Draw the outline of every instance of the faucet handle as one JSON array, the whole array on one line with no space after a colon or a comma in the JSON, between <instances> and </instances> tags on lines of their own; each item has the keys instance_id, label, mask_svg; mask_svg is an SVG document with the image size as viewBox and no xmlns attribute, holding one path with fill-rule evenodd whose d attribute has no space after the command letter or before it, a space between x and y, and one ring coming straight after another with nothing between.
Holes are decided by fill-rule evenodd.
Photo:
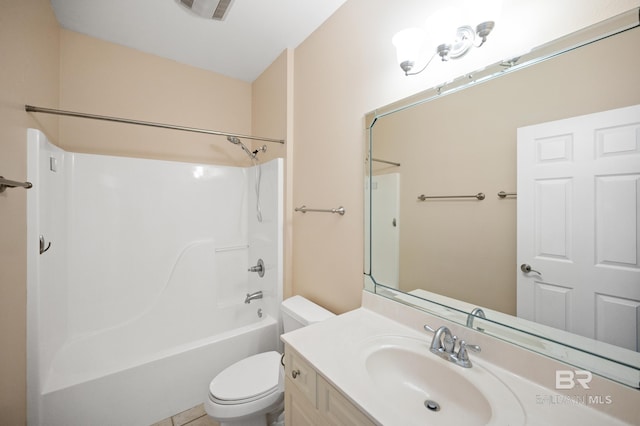
<instances>
[{"instance_id":1,"label":"faucet handle","mask_svg":"<svg viewBox=\"0 0 640 426\"><path fill-rule=\"evenodd\" d=\"M265 273L265 268L264 263L262 259L258 259L257 264L248 268L248 272L257 272L259 276L259 277L263 277Z\"/></svg>"},{"instance_id":2,"label":"faucet handle","mask_svg":"<svg viewBox=\"0 0 640 426\"><path fill-rule=\"evenodd\" d=\"M425 330L431 332L431 333L435 333L437 331L435 330L430 326L426 324L423 326Z\"/></svg>"},{"instance_id":3,"label":"faucet handle","mask_svg":"<svg viewBox=\"0 0 640 426\"><path fill-rule=\"evenodd\" d=\"M457 358L459 362L468 362L470 363L468 355L468 349L469 349L475 352L480 352L481 350L480 346L476 345L467 344L463 339L460 343L458 353L456 357Z\"/></svg>"}]
</instances>

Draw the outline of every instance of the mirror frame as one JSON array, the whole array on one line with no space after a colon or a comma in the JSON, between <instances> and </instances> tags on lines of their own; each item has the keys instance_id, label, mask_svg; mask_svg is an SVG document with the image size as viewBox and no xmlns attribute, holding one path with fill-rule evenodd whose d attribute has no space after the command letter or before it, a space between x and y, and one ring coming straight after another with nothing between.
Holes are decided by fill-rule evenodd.
<instances>
[{"instance_id":1,"label":"mirror frame","mask_svg":"<svg viewBox=\"0 0 640 426\"><path fill-rule=\"evenodd\" d=\"M537 64L563 54L640 26L640 8L636 8L533 49L528 53L514 59L493 64L385 106L376 109L364 115L367 134L364 213L365 217L365 254L364 289L371 292L465 326L470 316L469 304L445 297L430 300L399 291L376 282L371 273L371 199L372 195L371 182L373 166L373 130L377 120L388 115L437 99ZM607 345L620 350L620 356L599 355L602 343L592 339L585 339L588 344L574 345L567 344L565 339L554 338L539 329L524 329L501 321L474 317L474 326L486 333L500 339L605 377L631 387L640 388L640 365L631 357L625 357L624 352L629 350ZM574 335L560 330L560 334Z\"/></svg>"}]
</instances>

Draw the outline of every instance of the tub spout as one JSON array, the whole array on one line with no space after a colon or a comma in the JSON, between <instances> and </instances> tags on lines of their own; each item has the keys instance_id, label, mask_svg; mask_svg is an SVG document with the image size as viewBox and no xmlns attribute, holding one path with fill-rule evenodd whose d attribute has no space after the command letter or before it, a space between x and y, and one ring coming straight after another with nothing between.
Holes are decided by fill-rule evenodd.
<instances>
[{"instance_id":1,"label":"tub spout","mask_svg":"<svg viewBox=\"0 0 640 426\"><path fill-rule=\"evenodd\" d=\"M258 292L251 293L247 293L244 303L247 304L249 304L252 300L261 299L263 298L263 294L262 291L256 291Z\"/></svg>"}]
</instances>

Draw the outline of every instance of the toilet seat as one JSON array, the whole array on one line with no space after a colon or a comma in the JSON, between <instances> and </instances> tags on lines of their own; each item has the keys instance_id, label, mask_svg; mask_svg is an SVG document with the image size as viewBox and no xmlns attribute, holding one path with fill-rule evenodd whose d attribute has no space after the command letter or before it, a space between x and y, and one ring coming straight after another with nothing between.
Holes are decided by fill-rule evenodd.
<instances>
[{"instance_id":1,"label":"toilet seat","mask_svg":"<svg viewBox=\"0 0 640 426\"><path fill-rule=\"evenodd\" d=\"M272 351L250 356L228 367L216 376L211 382L209 388L209 396L212 401L221 405L236 405L249 403L280 393L279 381L280 371L280 360L281 356L278 352Z\"/></svg>"},{"instance_id":2,"label":"toilet seat","mask_svg":"<svg viewBox=\"0 0 640 426\"><path fill-rule=\"evenodd\" d=\"M280 415L284 409L284 367L280 364L281 356L278 352L271 351L249 357L228 367L217 375L210 383L208 396L203 403L208 415L223 426L264 426ZM282 302L281 309L284 331L288 332L335 315L299 296L294 296Z\"/></svg>"}]
</instances>

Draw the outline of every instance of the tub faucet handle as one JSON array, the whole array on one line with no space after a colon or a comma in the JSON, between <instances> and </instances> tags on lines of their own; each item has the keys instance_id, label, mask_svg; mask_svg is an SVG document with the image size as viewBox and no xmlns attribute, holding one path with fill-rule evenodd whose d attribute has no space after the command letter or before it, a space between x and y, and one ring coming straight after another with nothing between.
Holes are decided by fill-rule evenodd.
<instances>
[{"instance_id":1,"label":"tub faucet handle","mask_svg":"<svg viewBox=\"0 0 640 426\"><path fill-rule=\"evenodd\" d=\"M265 270L264 263L262 259L258 259L257 264L258 265L253 266L248 269L249 272L257 272L259 276L259 277L263 277L265 272Z\"/></svg>"}]
</instances>

